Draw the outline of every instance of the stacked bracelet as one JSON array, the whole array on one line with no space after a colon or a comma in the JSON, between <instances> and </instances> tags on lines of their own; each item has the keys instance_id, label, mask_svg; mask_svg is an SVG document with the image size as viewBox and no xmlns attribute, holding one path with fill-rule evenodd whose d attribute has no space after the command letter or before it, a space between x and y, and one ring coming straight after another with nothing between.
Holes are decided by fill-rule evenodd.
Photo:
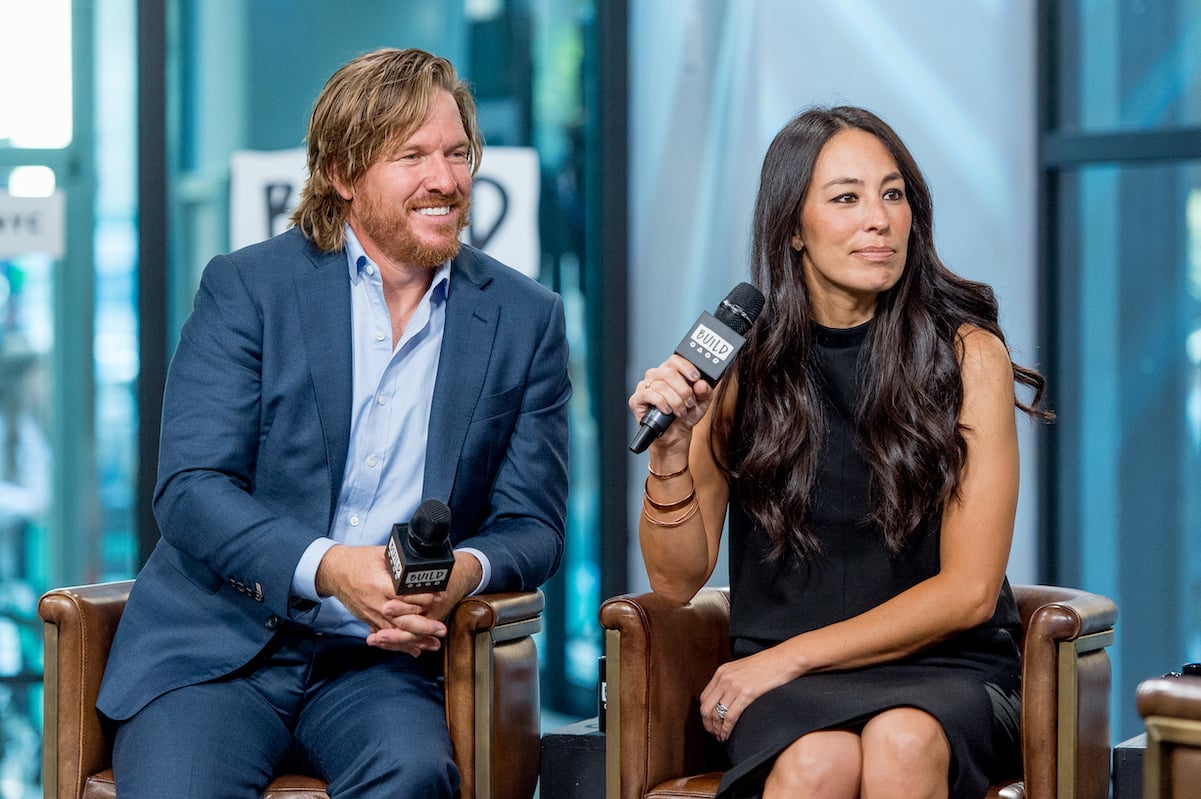
<instances>
[{"instance_id":1,"label":"stacked bracelet","mask_svg":"<svg viewBox=\"0 0 1201 799\"><path fill-rule=\"evenodd\" d=\"M659 480L668 480L685 474L688 470L688 466L686 464L684 467L677 471L669 473L660 473L656 472L648 466L649 475Z\"/></svg>"},{"instance_id":2,"label":"stacked bracelet","mask_svg":"<svg viewBox=\"0 0 1201 799\"><path fill-rule=\"evenodd\" d=\"M651 501L645 494L642 511L642 516L651 524L657 527L670 528L678 527L687 521L696 514L699 508L699 502L696 500L695 493L691 493L688 498L684 501L688 506L684 513L675 519L665 520L659 520L654 518L648 511L648 505Z\"/></svg>"},{"instance_id":3,"label":"stacked bracelet","mask_svg":"<svg viewBox=\"0 0 1201 799\"><path fill-rule=\"evenodd\" d=\"M670 503L661 503L654 500L649 493L649 482L651 477L663 481L684 475L688 470L687 465L677 471L669 473L658 473L648 466L649 475L644 484L644 490L642 514L645 519L654 526L667 528L678 527L688 520L697 513L699 507L694 486L689 492L687 496L678 501ZM669 513L683 510L682 514L674 519L664 520L657 519L649 512L652 507L655 511Z\"/></svg>"},{"instance_id":4,"label":"stacked bracelet","mask_svg":"<svg viewBox=\"0 0 1201 799\"><path fill-rule=\"evenodd\" d=\"M681 510L693 502L696 496L695 489L691 490L687 496L677 502L667 503L662 503L658 502L651 497L649 493L649 477L644 485L644 497L646 502L655 509L664 512L671 512Z\"/></svg>"}]
</instances>

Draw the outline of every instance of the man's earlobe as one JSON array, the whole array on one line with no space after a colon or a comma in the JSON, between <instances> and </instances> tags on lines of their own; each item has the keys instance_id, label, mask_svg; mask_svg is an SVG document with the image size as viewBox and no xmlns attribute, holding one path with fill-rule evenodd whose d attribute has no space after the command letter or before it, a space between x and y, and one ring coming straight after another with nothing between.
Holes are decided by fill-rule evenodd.
<instances>
[{"instance_id":1,"label":"man's earlobe","mask_svg":"<svg viewBox=\"0 0 1201 799\"><path fill-rule=\"evenodd\" d=\"M333 169L330 174L330 182L336 190L341 198L348 202L352 201L354 195L351 187L346 185L341 176L339 170Z\"/></svg>"}]
</instances>

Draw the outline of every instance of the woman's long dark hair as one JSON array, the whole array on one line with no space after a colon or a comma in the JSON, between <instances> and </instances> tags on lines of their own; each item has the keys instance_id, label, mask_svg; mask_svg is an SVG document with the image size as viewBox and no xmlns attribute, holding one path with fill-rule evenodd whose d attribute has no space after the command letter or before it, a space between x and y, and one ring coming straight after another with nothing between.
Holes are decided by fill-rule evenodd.
<instances>
[{"instance_id":1,"label":"woman's long dark hair","mask_svg":"<svg viewBox=\"0 0 1201 799\"><path fill-rule=\"evenodd\" d=\"M934 248L931 193L913 157L894 131L873 113L855 107L810 108L792 119L775 137L764 159L755 209L751 258L752 280L765 295L766 305L738 359L739 411L732 419L718 415L713 434L726 442L726 469L738 500L771 537L773 555L811 556L820 550L810 525L810 497L815 483L820 448L826 433L816 358L810 298L803 275L801 254L791 246L821 147L840 131L853 128L873 134L887 147L902 176L912 216L905 268L896 285L878 296L874 322L859 369L865 381L857 414L860 448L872 471L873 522L881 528L890 549L897 552L923 519L956 494L968 449L958 421L963 398L959 359L962 349L958 331L965 323L988 331L1003 341L994 294L988 286L956 276L943 265ZM1033 400L1016 405L1029 414L1049 419L1052 414L1037 409L1046 383L1036 371L1013 364L1014 381L1033 390Z\"/></svg>"}]
</instances>

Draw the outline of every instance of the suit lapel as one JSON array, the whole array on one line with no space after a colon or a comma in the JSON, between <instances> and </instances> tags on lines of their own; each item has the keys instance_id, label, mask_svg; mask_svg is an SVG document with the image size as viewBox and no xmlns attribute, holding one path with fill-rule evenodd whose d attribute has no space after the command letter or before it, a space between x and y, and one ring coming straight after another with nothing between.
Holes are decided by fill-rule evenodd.
<instances>
[{"instance_id":1,"label":"suit lapel","mask_svg":"<svg viewBox=\"0 0 1201 799\"><path fill-rule=\"evenodd\" d=\"M472 249L464 246L452 265L446 309L446 321L433 398L424 477L424 496L449 502L469 423L480 394L496 337L499 309L487 290L491 277L486 267Z\"/></svg>"},{"instance_id":2,"label":"suit lapel","mask_svg":"<svg viewBox=\"0 0 1201 799\"><path fill-rule=\"evenodd\" d=\"M311 373L318 415L326 449L331 489L330 512L332 517L339 496L348 453L352 396L351 305L345 252L322 253L311 249L309 256L316 268L296 278L296 286L303 339Z\"/></svg>"}]
</instances>

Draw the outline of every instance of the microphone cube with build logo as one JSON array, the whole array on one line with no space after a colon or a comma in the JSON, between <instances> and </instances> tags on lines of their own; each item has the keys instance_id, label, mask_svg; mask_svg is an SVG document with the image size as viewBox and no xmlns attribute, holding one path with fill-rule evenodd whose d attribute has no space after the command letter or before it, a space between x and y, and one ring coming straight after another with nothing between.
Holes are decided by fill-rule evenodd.
<instances>
[{"instance_id":1,"label":"microphone cube with build logo","mask_svg":"<svg viewBox=\"0 0 1201 799\"><path fill-rule=\"evenodd\" d=\"M455 560L449 539L450 509L439 500L430 499L423 502L418 508L410 522L394 524L386 546L386 560L397 595L438 592L447 589Z\"/></svg>"},{"instance_id":2,"label":"microphone cube with build logo","mask_svg":"<svg viewBox=\"0 0 1201 799\"><path fill-rule=\"evenodd\" d=\"M708 312L703 312L677 348L675 352L697 367L706 381L712 386L719 380L726 367L745 342L743 336Z\"/></svg>"}]
</instances>

